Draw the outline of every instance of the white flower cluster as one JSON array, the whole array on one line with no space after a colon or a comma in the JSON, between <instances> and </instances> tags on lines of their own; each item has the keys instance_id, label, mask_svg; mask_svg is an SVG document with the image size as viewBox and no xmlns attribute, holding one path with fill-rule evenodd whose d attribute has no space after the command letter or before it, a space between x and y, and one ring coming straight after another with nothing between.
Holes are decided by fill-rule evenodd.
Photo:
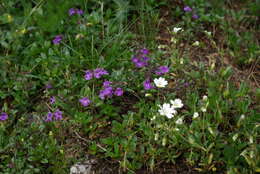
<instances>
[{"instance_id":1,"label":"white flower cluster","mask_svg":"<svg viewBox=\"0 0 260 174\"><path fill-rule=\"evenodd\" d=\"M183 106L183 104L181 99L176 99L174 100L170 100L170 103L172 104L166 103L165 102L162 106L160 105L159 104L160 109L159 110L160 115L165 116L168 118L173 118L177 113L176 109L184 107Z\"/></svg>"},{"instance_id":2,"label":"white flower cluster","mask_svg":"<svg viewBox=\"0 0 260 174\"><path fill-rule=\"evenodd\" d=\"M209 103L208 102L208 96L206 95L205 94L202 98L202 102L203 106L200 108L201 112L205 112L203 113L207 112L207 107ZM193 119L195 119L199 117L199 113L198 112L194 112L193 117Z\"/></svg>"}]
</instances>

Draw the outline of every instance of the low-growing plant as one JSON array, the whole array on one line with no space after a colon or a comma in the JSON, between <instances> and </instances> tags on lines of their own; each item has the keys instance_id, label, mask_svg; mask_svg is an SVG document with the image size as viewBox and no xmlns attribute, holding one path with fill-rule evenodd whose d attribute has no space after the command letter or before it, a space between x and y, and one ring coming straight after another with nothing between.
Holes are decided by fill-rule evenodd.
<instances>
[{"instance_id":1,"label":"low-growing plant","mask_svg":"<svg viewBox=\"0 0 260 174\"><path fill-rule=\"evenodd\" d=\"M124 173L134 173L139 170L151 173L160 170L169 164L173 168L177 166L186 166L191 171L210 173L254 173L260 171L259 146L259 90L252 92L250 85L237 79L234 67L218 61L226 57L227 53L238 59L239 64L257 62L258 46L254 40L255 28L250 26L250 30L237 31L237 27L246 19L247 11L228 10L229 3L215 1L211 2L190 0L182 2L174 1L175 6L171 9L175 24L161 29L161 8L165 9L169 2L165 1L128 1L124 0L96 1L91 0L87 1L4 1L0 2L0 67L0 87L0 173L67 173L73 162L84 160L86 154L94 156L98 159L109 159L108 167L115 165ZM223 42L215 39L219 36L214 27L228 36ZM235 21L234 26L224 20L228 12ZM162 45L157 36L162 33L168 36ZM250 3L250 14L256 15L257 7ZM225 41L227 48L222 47ZM224 6L221 10L216 6Z\"/></svg>"}]
</instances>

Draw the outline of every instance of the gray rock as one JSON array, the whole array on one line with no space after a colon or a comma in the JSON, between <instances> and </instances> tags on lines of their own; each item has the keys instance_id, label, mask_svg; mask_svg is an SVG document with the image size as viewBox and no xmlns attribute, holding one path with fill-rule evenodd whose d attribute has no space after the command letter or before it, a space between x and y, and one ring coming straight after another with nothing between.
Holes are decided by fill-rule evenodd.
<instances>
[{"instance_id":1,"label":"gray rock","mask_svg":"<svg viewBox=\"0 0 260 174\"><path fill-rule=\"evenodd\" d=\"M70 174L94 174L94 171L92 171L92 167L93 169L92 165L96 163L96 161L92 159L89 159L84 162L82 163L77 163L72 166L71 166L70 170Z\"/></svg>"}]
</instances>

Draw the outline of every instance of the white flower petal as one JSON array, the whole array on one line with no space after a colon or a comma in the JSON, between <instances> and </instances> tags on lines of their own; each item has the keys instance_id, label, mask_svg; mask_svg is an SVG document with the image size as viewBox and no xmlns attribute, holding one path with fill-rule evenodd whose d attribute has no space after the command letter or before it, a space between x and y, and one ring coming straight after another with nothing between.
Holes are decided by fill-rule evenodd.
<instances>
[{"instance_id":1,"label":"white flower petal","mask_svg":"<svg viewBox=\"0 0 260 174\"><path fill-rule=\"evenodd\" d=\"M176 33L183 30L181 29L183 28L174 27L173 30L174 33Z\"/></svg>"}]
</instances>

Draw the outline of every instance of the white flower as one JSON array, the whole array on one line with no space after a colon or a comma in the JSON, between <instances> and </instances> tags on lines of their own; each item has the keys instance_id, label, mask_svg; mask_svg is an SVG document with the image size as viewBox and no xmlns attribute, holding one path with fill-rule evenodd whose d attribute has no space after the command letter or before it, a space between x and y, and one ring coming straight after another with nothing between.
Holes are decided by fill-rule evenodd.
<instances>
[{"instance_id":1,"label":"white flower","mask_svg":"<svg viewBox=\"0 0 260 174\"><path fill-rule=\"evenodd\" d=\"M191 45L195 46L199 46L200 42L199 44L199 41L196 41Z\"/></svg>"},{"instance_id":2,"label":"white flower","mask_svg":"<svg viewBox=\"0 0 260 174\"><path fill-rule=\"evenodd\" d=\"M176 44L177 43L177 39L176 39L172 37L171 40L172 43Z\"/></svg>"},{"instance_id":3,"label":"white flower","mask_svg":"<svg viewBox=\"0 0 260 174\"><path fill-rule=\"evenodd\" d=\"M236 134L232 137L233 141L236 141L237 137L238 139L238 134Z\"/></svg>"},{"instance_id":4,"label":"white flower","mask_svg":"<svg viewBox=\"0 0 260 174\"><path fill-rule=\"evenodd\" d=\"M165 102L162 106L158 106L160 107L159 111L160 115L166 116L168 118L172 118L177 112L170 104L166 103Z\"/></svg>"},{"instance_id":5,"label":"white flower","mask_svg":"<svg viewBox=\"0 0 260 174\"><path fill-rule=\"evenodd\" d=\"M155 85L159 88L163 88L169 83L164 79L166 78L161 77L159 78L155 78L154 81Z\"/></svg>"},{"instance_id":6,"label":"white flower","mask_svg":"<svg viewBox=\"0 0 260 174\"><path fill-rule=\"evenodd\" d=\"M252 144L254 141L252 136L249 137L249 142Z\"/></svg>"},{"instance_id":7,"label":"white flower","mask_svg":"<svg viewBox=\"0 0 260 174\"><path fill-rule=\"evenodd\" d=\"M178 118L180 119L177 119L175 123L180 125L183 124L183 118Z\"/></svg>"},{"instance_id":8,"label":"white flower","mask_svg":"<svg viewBox=\"0 0 260 174\"><path fill-rule=\"evenodd\" d=\"M207 31L203 31L209 36L211 36L212 33Z\"/></svg>"},{"instance_id":9,"label":"white flower","mask_svg":"<svg viewBox=\"0 0 260 174\"><path fill-rule=\"evenodd\" d=\"M179 131L179 128L174 128L175 131Z\"/></svg>"},{"instance_id":10,"label":"white flower","mask_svg":"<svg viewBox=\"0 0 260 174\"><path fill-rule=\"evenodd\" d=\"M205 95L204 95L202 100L205 101L209 98Z\"/></svg>"},{"instance_id":11,"label":"white flower","mask_svg":"<svg viewBox=\"0 0 260 174\"><path fill-rule=\"evenodd\" d=\"M168 46L166 45L160 45L159 44L158 49L164 49Z\"/></svg>"},{"instance_id":12,"label":"white flower","mask_svg":"<svg viewBox=\"0 0 260 174\"><path fill-rule=\"evenodd\" d=\"M159 136L158 132L157 134L156 132L154 139L156 142L158 140Z\"/></svg>"},{"instance_id":13,"label":"white flower","mask_svg":"<svg viewBox=\"0 0 260 174\"><path fill-rule=\"evenodd\" d=\"M196 119L198 116L199 118L199 116L198 112L194 112L193 117L193 119Z\"/></svg>"},{"instance_id":14,"label":"white flower","mask_svg":"<svg viewBox=\"0 0 260 174\"><path fill-rule=\"evenodd\" d=\"M153 95L151 93L147 93L146 92L145 97L149 97Z\"/></svg>"},{"instance_id":15,"label":"white flower","mask_svg":"<svg viewBox=\"0 0 260 174\"><path fill-rule=\"evenodd\" d=\"M183 30L181 29L183 28L174 27L173 30L174 33L176 33Z\"/></svg>"},{"instance_id":16,"label":"white flower","mask_svg":"<svg viewBox=\"0 0 260 174\"><path fill-rule=\"evenodd\" d=\"M70 173L73 173L71 174L76 173L77 173L78 170L77 169L75 166L72 166L70 169Z\"/></svg>"},{"instance_id":17,"label":"white flower","mask_svg":"<svg viewBox=\"0 0 260 174\"><path fill-rule=\"evenodd\" d=\"M164 137L162 141L162 145L165 146L167 141L166 137Z\"/></svg>"},{"instance_id":18,"label":"white flower","mask_svg":"<svg viewBox=\"0 0 260 174\"><path fill-rule=\"evenodd\" d=\"M241 120L245 119L245 115L243 113L240 118L240 120Z\"/></svg>"},{"instance_id":19,"label":"white flower","mask_svg":"<svg viewBox=\"0 0 260 174\"><path fill-rule=\"evenodd\" d=\"M180 59L180 64L183 64L184 62L183 58Z\"/></svg>"},{"instance_id":20,"label":"white flower","mask_svg":"<svg viewBox=\"0 0 260 174\"><path fill-rule=\"evenodd\" d=\"M202 107L201 110L202 112L206 112L208 110L204 107Z\"/></svg>"},{"instance_id":21,"label":"white flower","mask_svg":"<svg viewBox=\"0 0 260 174\"><path fill-rule=\"evenodd\" d=\"M182 100L177 98L178 99L172 100L170 100L170 104L171 103L173 108L182 108L183 106Z\"/></svg>"}]
</instances>

